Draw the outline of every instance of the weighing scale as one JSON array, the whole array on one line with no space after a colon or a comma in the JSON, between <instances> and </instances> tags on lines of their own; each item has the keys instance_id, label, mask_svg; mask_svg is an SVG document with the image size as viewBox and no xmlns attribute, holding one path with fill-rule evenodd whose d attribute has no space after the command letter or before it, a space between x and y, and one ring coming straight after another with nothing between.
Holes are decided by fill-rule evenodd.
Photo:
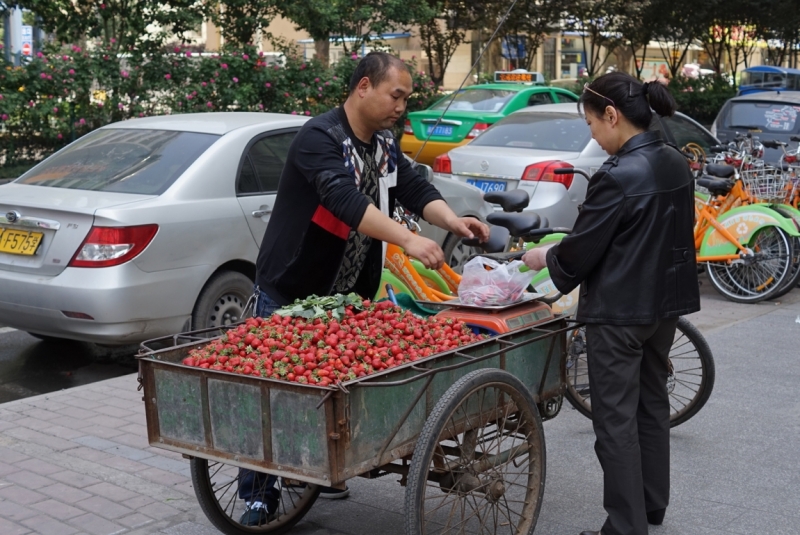
<instances>
[{"instance_id":1,"label":"weighing scale","mask_svg":"<svg viewBox=\"0 0 800 535\"><path fill-rule=\"evenodd\" d=\"M419 304L427 308L442 311L437 313L435 317L451 318L463 321L473 329L491 334L502 334L545 321L554 317L551 307L546 304L535 300L545 295L540 293L525 293L522 300L515 303L504 305L489 305L485 306L462 304L458 298L443 302L417 301Z\"/></svg>"}]
</instances>

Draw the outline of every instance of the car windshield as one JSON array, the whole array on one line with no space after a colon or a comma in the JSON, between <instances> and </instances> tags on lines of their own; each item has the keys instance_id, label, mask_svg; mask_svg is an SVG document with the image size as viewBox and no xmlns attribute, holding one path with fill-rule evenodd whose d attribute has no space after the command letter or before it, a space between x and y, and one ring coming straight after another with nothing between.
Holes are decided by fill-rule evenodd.
<instances>
[{"instance_id":1,"label":"car windshield","mask_svg":"<svg viewBox=\"0 0 800 535\"><path fill-rule=\"evenodd\" d=\"M499 112L517 91L506 90L484 89L466 89L458 92L454 96L450 95L434 105L429 109L438 110L468 111ZM452 99L452 103L448 109L448 104Z\"/></svg>"},{"instance_id":2,"label":"car windshield","mask_svg":"<svg viewBox=\"0 0 800 535\"><path fill-rule=\"evenodd\" d=\"M574 152L582 151L586 146L591 138L591 132L584 119L574 113L540 112L527 112L525 113L515 113L501 120L473 141L471 145L524 148L546 150Z\"/></svg>"},{"instance_id":3,"label":"car windshield","mask_svg":"<svg viewBox=\"0 0 800 535\"><path fill-rule=\"evenodd\" d=\"M755 127L768 131L778 133L797 133L799 125L797 119L800 112L800 105L795 105L779 102L734 102L727 116L726 127L734 128Z\"/></svg>"},{"instance_id":4,"label":"car windshield","mask_svg":"<svg viewBox=\"0 0 800 535\"><path fill-rule=\"evenodd\" d=\"M106 129L92 132L21 176L16 183L62 188L156 195L163 193L219 136L210 134L157 130L129 129Z\"/></svg>"}]
</instances>

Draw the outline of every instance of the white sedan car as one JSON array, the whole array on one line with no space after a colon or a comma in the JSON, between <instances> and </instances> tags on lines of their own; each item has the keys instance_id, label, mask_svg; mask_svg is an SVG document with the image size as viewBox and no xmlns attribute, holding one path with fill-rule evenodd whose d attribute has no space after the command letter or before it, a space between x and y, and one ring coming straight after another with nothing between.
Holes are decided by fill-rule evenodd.
<instances>
[{"instance_id":1,"label":"white sedan car","mask_svg":"<svg viewBox=\"0 0 800 535\"><path fill-rule=\"evenodd\" d=\"M275 193L292 138L309 118L266 113L207 113L144 118L112 124L86 135L50 157L13 182L0 186L0 323L46 338L66 338L111 345L127 344L187 330L223 325L238 321L253 290L256 257L275 201ZM466 186L455 188L449 179L442 191L458 214L484 218L492 209L482 201L480 190ZM435 235L443 243L445 236Z\"/></svg>"},{"instance_id":2,"label":"white sedan car","mask_svg":"<svg viewBox=\"0 0 800 535\"><path fill-rule=\"evenodd\" d=\"M574 103L541 105L526 108L513 113L499 121L470 143L452 150L436 159L433 168L435 177L445 179L449 178L481 188L484 192L523 189L529 194L530 201L525 211L532 211L547 218L551 226L572 227L578 213L578 207L585 198L588 180L578 174L554 174L554 168L580 168L593 174L609 156L592 138L589 128ZM686 115L677 112L673 117L654 122L653 127L664 130L667 138L680 147L695 142L708 152L709 147L719 143L710 132Z\"/></svg>"}]
</instances>

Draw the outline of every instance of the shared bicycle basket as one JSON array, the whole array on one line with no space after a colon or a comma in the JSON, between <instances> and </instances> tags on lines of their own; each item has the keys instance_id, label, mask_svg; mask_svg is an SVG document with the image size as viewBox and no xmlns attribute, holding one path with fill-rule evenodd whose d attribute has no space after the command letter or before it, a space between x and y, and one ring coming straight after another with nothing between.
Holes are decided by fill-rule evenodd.
<instances>
[{"instance_id":1,"label":"shared bicycle basket","mask_svg":"<svg viewBox=\"0 0 800 535\"><path fill-rule=\"evenodd\" d=\"M787 185L790 184L789 175L785 173L780 169L767 166L750 169L741 170L741 178L745 192L759 202L783 202L787 195Z\"/></svg>"}]
</instances>

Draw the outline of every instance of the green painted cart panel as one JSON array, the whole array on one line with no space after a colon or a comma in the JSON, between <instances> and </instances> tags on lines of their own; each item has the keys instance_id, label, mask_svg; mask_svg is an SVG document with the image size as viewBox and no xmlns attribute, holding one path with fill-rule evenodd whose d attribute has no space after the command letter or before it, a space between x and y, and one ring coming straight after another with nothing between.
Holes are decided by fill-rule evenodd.
<instances>
[{"instance_id":1,"label":"green painted cart panel","mask_svg":"<svg viewBox=\"0 0 800 535\"><path fill-rule=\"evenodd\" d=\"M163 437L193 444L205 444L205 429L202 410L201 381L200 375L189 375L172 371L157 369L155 373L156 391L158 400L157 407L160 433Z\"/></svg>"},{"instance_id":2,"label":"green painted cart panel","mask_svg":"<svg viewBox=\"0 0 800 535\"><path fill-rule=\"evenodd\" d=\"M270 390L270 403L272 414L272 438L273 460L277 465L296 467L326 472L329 470L326 432L325 411L316 407L320 397L274 388Z\"/></svg>"},{"instance_id":3,"label":"green painted cart panel","mask_svg":"<svg viewBox=\"0 0 800 535\"><path fill-rule=\"evenodd\" d=\"M257 386L242 384L224 380L208 379L208 387L209 407L213 444L214 448L254 458L263 456L264 441L263 437L261 389Z\"/></svg>"}]
</instances>

